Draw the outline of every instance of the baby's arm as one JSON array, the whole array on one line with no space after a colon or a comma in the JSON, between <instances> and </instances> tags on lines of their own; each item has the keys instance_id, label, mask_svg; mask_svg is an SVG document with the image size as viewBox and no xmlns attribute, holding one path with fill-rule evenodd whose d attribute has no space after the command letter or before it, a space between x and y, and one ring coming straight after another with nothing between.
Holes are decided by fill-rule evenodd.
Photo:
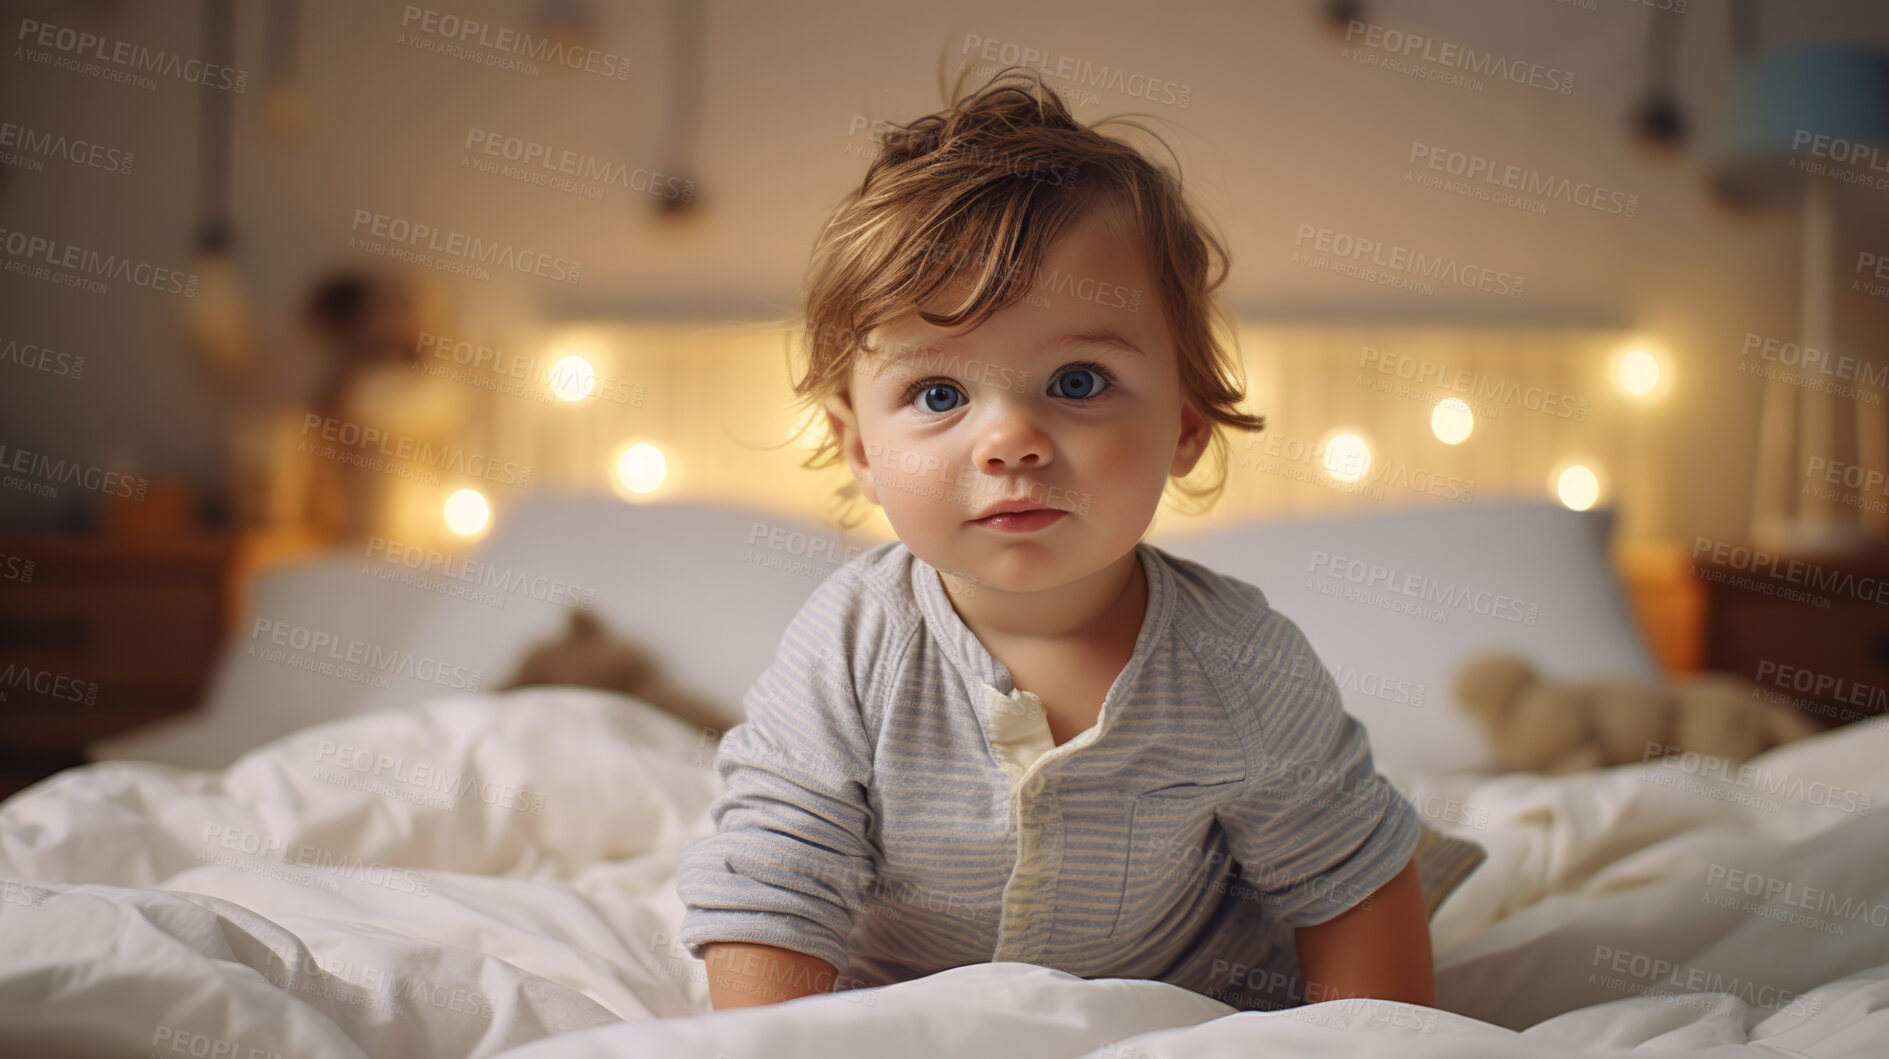
<instances>
[{"instance_id":1,"label":"baby's arm","mask_svg":"<svg viewBox=\"0 0 1889 1059\"><path fill-rule=\"evenodd\" d=\"M771 1004L831 990L837 972L831 964L820 958L767 944L735 942L709 942L704 947L711 1004L714 1010Z\"/></svg>"},{"instance_id":2,"label":"baby's arm","mask_svg":"<svg viewBox=\"0 0 1889 1059\"><path fill-rule=\"evenodd\" d=\"M850 575L836 574L821 582L783 636L779 653L744 698L746 719L723 736L714 761L724 788L708 809L715 832L689 842L678 861L676 889L685 908L678 939L690 954L705 961L713 1006L767 1004L834 989L836 972L848 969L848 945L863 888L875 875L868 788L873 774L873 746L864 724L850 660L870 654L880 616L851 606L856 586Z\"/></svg>"},{"instance_id":3,"label":"baby's arm","mask_svg":"<svg viewBox=\"0 0 1889 1059\"><path fill-rule=\"evenodd\" d=\"M1308 1003L1358 996L1435 1006L1433 961L1426 909L1414 857L1399 874L1364 900L1331 920L1295 929L1294 934Z\"/></svg>"},{"instance_id":4,"label":"baby's arm","mask_svg":"<svg viewBox=\"0 0 1889 1059\"><path fill-rule=\"evenodd\" d=\"M1413 806L1374 769L1366 730L1343 707L1337 684L1293 622L1276 614L1269 628L1262 627L1255 665L1241 674L1241 686L1254 688L1250 709L1230 713L1247 748L1253 788L1215 811L1256 900L1266 905L1275 921L1292 929L1308 1003L1354 995L1432 1004L1434 991L1427 912L1414 862L1421 824Z\"/></svg>"}]
</instances>

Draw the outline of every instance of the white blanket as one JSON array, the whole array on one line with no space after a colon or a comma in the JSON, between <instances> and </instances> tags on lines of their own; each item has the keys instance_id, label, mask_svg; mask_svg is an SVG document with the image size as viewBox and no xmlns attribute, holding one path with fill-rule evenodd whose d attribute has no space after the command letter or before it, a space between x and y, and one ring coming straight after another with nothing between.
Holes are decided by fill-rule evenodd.
<instances>
[{"instance_id":1,"label":"white blanket","mask_svg":"<svg viewBox=\"0 0 1889 1059\"><path fill-rule=\"evenodd\" d=\"M1452 777L1403 784L1436 826L1482 842L1491 855L1433 921L1440 1010L1371 1001L1328 1002L1280 1013L1245 1013L1161 982L1085 979L1014 962L969 966L880 989L811 997L773 1007L710 1013L700 966L673 941L682 911L671 886L679 848L701 832L718 782L699 734L634 699L572 688L453 698L311 728L254 751L221 773L116 762L66 771L0 805L0 1054L271 1056L807 1055L1166 1056L1281 1054L1534 1056L1578 1049L1824 1056L1889 1054L1889 813L1889 795L1889 727L1854 728L1788 746L1757 760L1739 783L1656 762L1557 779Z\"/></svg>"}]
</instances>

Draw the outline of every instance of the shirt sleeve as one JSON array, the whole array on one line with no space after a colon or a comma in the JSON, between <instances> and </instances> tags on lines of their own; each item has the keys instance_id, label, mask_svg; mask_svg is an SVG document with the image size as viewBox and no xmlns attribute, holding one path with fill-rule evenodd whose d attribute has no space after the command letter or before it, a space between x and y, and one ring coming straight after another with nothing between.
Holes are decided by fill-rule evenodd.
<instances>
[{"instance_id":1,"label":"shirt sleeve","mask_svg":"<svg viewBox=\"0 0 1889 1059\"><path fill-rule=\"evenodd\" d=\"M776 658L744 697L745 719L725 733L713 761L724 788L708 809L717 831L685 845L678 863L676 891L685 907L678 940L697 959L710 941L764 943L818 957L843 974L849 969L847 942L861 904L860 893L874 873L867 799L873 756L859 703L866 689L853 679L851 662L868 632L860 612L861 585L843 570L824 580L785 631Z\"/></svg>"},{"instance_id":2,"label":"shirt sleeve","mask_svg":"<svg viewBox=\"0 0 1889 1059\"><path fill-rule=\"evenodd\" d=\"M1252 691L1237 720L1249 756L1248 789L1216 812L1241 871L1239 894L1265 904L1276 920L1293 929L1325 922L1355 906L1397 875L1412 858L1420 836L1419 817L1410 802L1375 770L1364 725L1344 710L1336 683L1293 621L1269 609L1255 637L1259 646L1239 685Z\"/></svg>"}]
</instances>

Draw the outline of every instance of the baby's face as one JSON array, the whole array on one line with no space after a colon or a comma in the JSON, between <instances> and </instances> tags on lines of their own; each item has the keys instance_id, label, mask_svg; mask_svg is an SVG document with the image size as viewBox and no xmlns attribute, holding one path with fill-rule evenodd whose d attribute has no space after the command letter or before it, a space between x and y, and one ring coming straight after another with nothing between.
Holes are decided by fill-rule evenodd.
<instances>
[{"instance_id":1,"label":"baby's face","mask_svg":"<svg viewBox=\"0 0 1889 1059\"><path fill-rule=\"evenodd\" d=\"M1208 443L1208 422L1183 401L1174 345L1148 268L1131 237L1100 210L1089 213L1048 249L1030 293L968 332L954 334L909 314L869 336L878 356L861 356L851 376L850 402L829 401L847 460L867 499L882 506L895 532L912 552L933 565L1002 591L1039 591L1076 581L1117 561L1134 547L1152 521L1168 476L1188 474ZM1065 513L1043 527L1018 533L975 521L1001 501L1020 498ZM946 289L929 309L944 308L964 293L963 286Z\"/></svg>"}]
</instances>

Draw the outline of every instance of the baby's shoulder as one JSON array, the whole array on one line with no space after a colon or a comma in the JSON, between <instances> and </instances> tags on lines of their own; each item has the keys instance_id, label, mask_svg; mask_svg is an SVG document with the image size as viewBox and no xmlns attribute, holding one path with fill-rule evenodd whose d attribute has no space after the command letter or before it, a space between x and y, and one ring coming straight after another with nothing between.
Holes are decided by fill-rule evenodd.
<instances>
[{"instance_id":1,"label":"baby's shoulder","mask_svg":"<svg viewBox=\"0 0 1889 1059\"><path fill-rule=\"evenodd\" d=\"M825 576L802 608L802 615L822 615L830 626L851 631L907 627L919 619L920 612L912 587L912 553L897 540L859 552Z\"/></svg>"},{"instance_id":2,"label":"baby's shoulder","mask_svg":"<svg viewBox=\"0 0 1889 1059\"><path fill-rule=\"evenodd\" d=\"M1300 702L1320 689L1323 665L1298 623L1272 606L1260 587L1190 560L1170 556L1177 593L1174 622L1176 635L1227 699L1245 705L1245 712Z\"/></svg>"},{"instance_id":3,"label":"baby's shoulder","mask_svg":"<svg viewBox=\"0 0 1889 1059\"><path fill-rule=\"evenodd\" d=\"M799 610L781 639L781 653L805 653L814 668L830 676L845 674L849 683L866 683L866 678L887 675L889 656L921 620L911 588L910 552L895 540L852 556L820 580Z\"/></svg>"},{"instance_id":4,"label":"baby's shoulder","mask_svg":"<svg viewBox=\"0 0 1889 1059\"><path fill-rule=\"evenodd\" d=\"M1157 549L1157 554L1167 566L1175 601L1173 621L1176 633L1198 655L1220 667L1233 669L1256 658L1256 644L1275 639L1289 627L1295 633L1297 627L1272 607L1264 592L1256 585L1194 561Z\"/></svg>"}]
</instances>

